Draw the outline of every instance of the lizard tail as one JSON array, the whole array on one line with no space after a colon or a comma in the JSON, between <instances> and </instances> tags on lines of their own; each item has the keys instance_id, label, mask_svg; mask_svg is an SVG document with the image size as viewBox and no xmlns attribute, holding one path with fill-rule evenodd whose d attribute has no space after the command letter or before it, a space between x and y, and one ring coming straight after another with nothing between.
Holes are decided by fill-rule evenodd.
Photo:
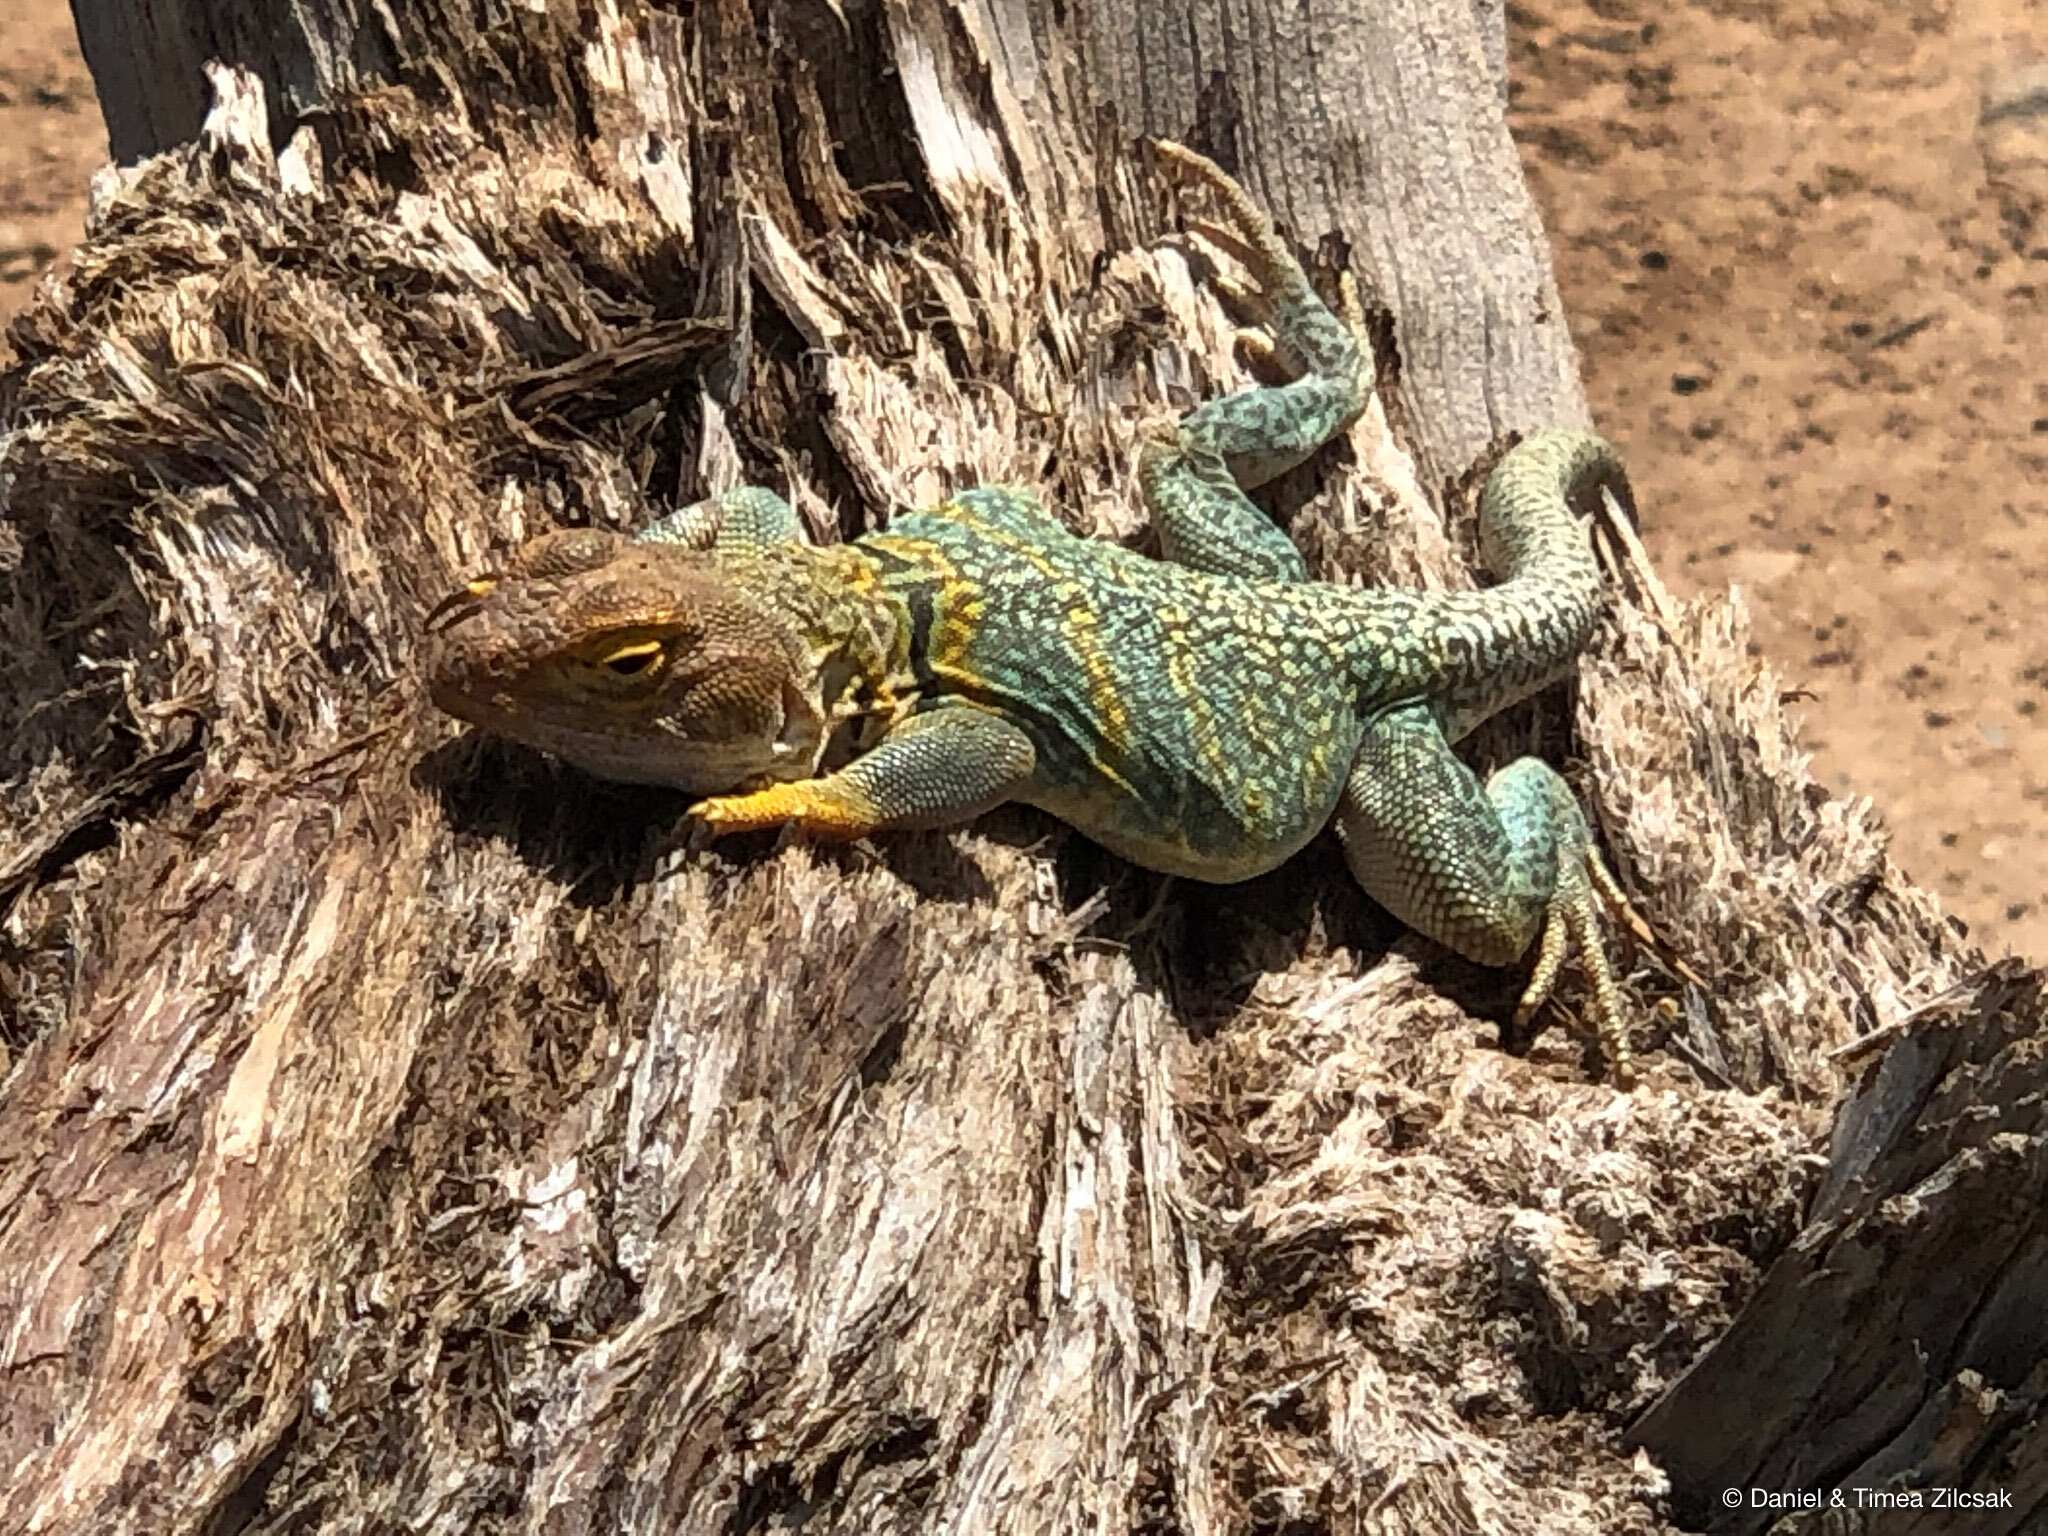
<instances>
[{"instance_id":1,"label":"lizard tail","mask_svg":"<svg viewBox=\"0 0 2048 1536\"><path fill-rule=\"evenodd\" d=\"M1508 583L1534 576L1548 585L1566 585L1598 606L1601 578L1580 516L1598 516L1598 497L1603 488L1615 494L1626 514L1633 515L1633 495L1618 453L1603 437L1584 429L1553 429L1526 437L1501 459L1487 479L1480 500L1481 545L1490 568Z\"/></svg>"},{"instance_id":2,"label":"lizard tail","mask_svg":"<svg viewBox=\"0 0 2048 1536\"><path fill-rule=\"evenodd\" d=\"M1447 738L1456 740L1490 715L1534 693L1568 672L1602 612L1606 594L1582 514L1596 514L1602 490L1613 493L1628 511L1633 499L1619 456L1605 440L1588 430L1554 429L1528 436L1500 460L1488 478L1480 498L1481 541L1485 557L1501 582L1480 592L1438 595L1430 603L1431 633L1423 644L1436 663L1431 681Z\"/></svg>"}]
</instances>

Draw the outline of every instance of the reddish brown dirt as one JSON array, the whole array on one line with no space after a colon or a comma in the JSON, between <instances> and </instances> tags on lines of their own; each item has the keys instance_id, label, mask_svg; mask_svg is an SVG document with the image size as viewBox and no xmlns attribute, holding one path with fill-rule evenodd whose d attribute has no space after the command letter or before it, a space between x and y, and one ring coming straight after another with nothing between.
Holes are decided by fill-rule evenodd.
<instances>
[{"instance_id":1,"label":"reddish brown dirt","mask_svg":"<svg viewBox=\"0 0 2048 1536\"><path fill-rule=\"evenodd\" d=\"M1511 12L1513 124L1556 250L1560 281L1598 420L1628 450L1652 552L1673 587L1688 594L1739 584L1750 597L1761 647L1807 701L1805 737L1823 785L1874 798L1895 830L1894 855L1990 948L2048 957L2048 381L2048 225L2024 227L2048 185L2048 71L2026 72L2048 47L2048 8L2013 0L1729 0L1518 0Z\"/></svg>"},{"instance_id":2,"label":"reddish brown dirt","mask_svg":"<svg viewBox=\"0 0 2048 1536\"><path fill-rule=\"evenodd\" d=\"M1674 587L1689 595L1738 582L1751 596L1761 648L1801 690L1818 776L1836 792L1872 795L1897 829L1896 855L1993 949L2048 955L2048 378L2032 358L2048 351L2047 231L2026 228L2036 196L2048 200L2048 133L2017 70L2048 49L2048 0L1693 0L1519 0L1511 12L1515 130L1556 247L1560 279L1600 423L1629 453L1652 549ZM0 319L25 304L34 281L79 236L87 177L105 155L105 140L64 0L20 0L0 9ZM1980 127L1986 90L2007 109Z\"/></svg>"},{"instance_id":3,"label":"reddish brown dirt","mask_svg":"<svg viewBox=\"0 0 2048 1536\"><path fill-rule=\"evenodd\" d=\"M80 239L89 177L107 157L107 144L91 79L80 56L66 0L20 0L0 7L0 322L10 317L27 302L37 279Z\"/></svg>"}]
</instances>

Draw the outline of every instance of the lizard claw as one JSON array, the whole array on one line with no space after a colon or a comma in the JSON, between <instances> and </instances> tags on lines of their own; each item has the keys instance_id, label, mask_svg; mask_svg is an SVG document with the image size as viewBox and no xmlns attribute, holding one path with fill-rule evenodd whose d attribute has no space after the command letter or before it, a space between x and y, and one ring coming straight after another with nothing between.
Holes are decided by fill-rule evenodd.
<instances>
[{"instance_id":1,"label":"lizard claw","mask_svg":"<svg viewBox=\"0 0 2048 1536\"><path fill-rule=\"evenodd\" d=\"M1591 989L1595 1028L1618 1086L1625 1090L1635 1085L1634 1057L1618 987L1603 941L1596 894L1639 935L1650 932L1595 849L1588 844L1577 860L1564 860L1540 938L1536 963L1513 1017L1519 1029L1551 995L1568 949L1575 946Z\"/></svg>"}]
</instances>

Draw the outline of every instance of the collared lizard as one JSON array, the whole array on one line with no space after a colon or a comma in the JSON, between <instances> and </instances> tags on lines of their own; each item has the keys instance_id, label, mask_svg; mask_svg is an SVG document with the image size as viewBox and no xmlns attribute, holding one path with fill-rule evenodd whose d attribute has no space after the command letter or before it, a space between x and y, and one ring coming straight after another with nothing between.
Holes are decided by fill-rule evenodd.
<instances>
[{"instance_id":1,"label":"collared lizard","mask_svg":"<svg viewBox=\"0 0 2048 1536\"><path fill-rule=\"evenodd\" d=\"M1615 451L1590 432L1557 429L1526 438L1497 463L1480 496L1482 541L1500 584L1471 593L1356 589L1311 580L1303 556L1243 491L1300 464L1362 414L1374 385L1368 350L1325 303L1251 197L1206 157L1161 143L1162 162L1221 199L1281 351L1305 366L1297 380L1205 402L1142 448L1137 477L1164 559L1072 534L1026 489L984 486L839 546L808 544L787 501L752 486L674 512L633 537L588 528L544 534L446 601L431 619L426 668L432 697L447 712L614 780L663 784L710 795L690 811L717 834L794 824L823 838L959 824L1010 800L1042 808L1137 865L1210 882L1237 882L1280 865L1333 820L1358 883L1410 927L1485 965L1506 966L1537 950L1518 1020L1550 992L1570 939L1580 947L1604 1044L1618 1081L1629 1082L1632 1058L1594 907L1599 894L1625 908L1565 779L1534 757L1508 763L1482 784L1450 746L1485 718L1568 673L1603 606L1603 584L1576 511L1627 485Z\"/></svg>"}]
</instances>

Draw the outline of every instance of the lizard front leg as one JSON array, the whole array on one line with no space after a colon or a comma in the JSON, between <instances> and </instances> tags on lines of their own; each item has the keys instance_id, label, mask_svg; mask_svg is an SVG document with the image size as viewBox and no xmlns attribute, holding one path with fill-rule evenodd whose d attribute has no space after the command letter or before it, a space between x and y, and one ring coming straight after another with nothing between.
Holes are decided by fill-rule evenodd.
<instances>
[{"instance_id":1,"label":"lizard front leg","mask_svg":"<svg viewBox=\"0 0 2048 1536\"><path fill-rule=\"evenodd\" d=\"M741 486L670 512L634 535L636 542L676 544L688 548L726 554L739 550L764 548L777 543L803 542L802 530L796 512L784 498L763 487Z\"/></svg>"},{"instance_id":2,"label":"lizard front leg","mask_svg":"<svg viewBox=\"0 0 2048 1536\"><path fill-rule=\"evenodd\" d=\"M1536 963L1516 1013L1520 1024L1547 998L1570 942L1576 942L1593 995L1595 1020L1617 1082L1629 1086L1634 1063L1616 984L1602 942L1596 894L1627 910L1618 887L1600 859L1583 814L1566 781L1541 759L1521 758L1494 773L1483 787L1471 769L1455 756L1428 705L1413 703L1375 720L1356 757L1336 818L1348 865L1367 893L1410 927L1484 965L1510 966L1539 944Z\"/></svg>"},{"instance_id":3,"label":"lizard front leg","mask_svg":"<svg viewBox=\"0 0 2048 1536\"><path fill-rule=\"evenodd\" d=\"M794 823L813 836L847 841L881 830L928 828L961 824L1012 798L1034 773L1036 752L1028 736L1005 719L971 704L949 703L912 716L844 769L818 778L779 783L752 792L710 798L692 807L690 813L720 836Z\"/></svg>"}]
</instances>

